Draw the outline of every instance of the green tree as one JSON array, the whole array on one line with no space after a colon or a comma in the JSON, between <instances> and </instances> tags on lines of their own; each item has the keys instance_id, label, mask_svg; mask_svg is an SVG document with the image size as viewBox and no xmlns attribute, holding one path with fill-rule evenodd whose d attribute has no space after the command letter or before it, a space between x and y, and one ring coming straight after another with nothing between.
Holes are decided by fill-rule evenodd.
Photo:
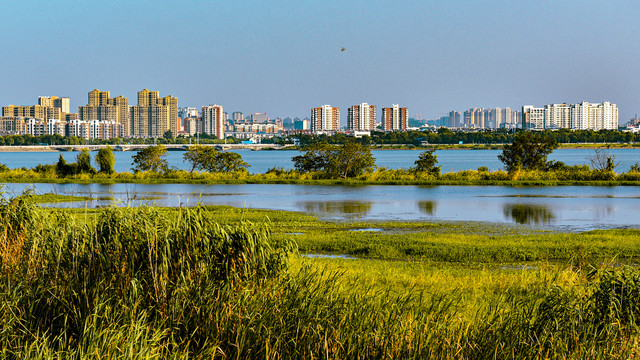
<instances>
[{"instance_id":1,"label":"green tree","mask_svg":"<svg viewBox=\"0 0 640 360\"><path fill-rule=\"evenodd\" d=\"M435 176L439 176L441 171L441 166L436 166L437 162L437 156L434 149L429 149L419 154L419 158L414 163L416 167L412 169L416 172L424 172Z\"/></svg>"},{"instance_id":2,"label":"green tree","mask_svg":"<svg viewBox=\"0 0 640 360\"><path fill-rule=\"evenodd\" d=\"M167 151L166 147L162 145L155 146L150 146L137 152L134 156L132 165L135 165L132 169L136 172L142 171L165 172L169 170L168 163L166 159Z\"/></svg>"},{"instance_id":3,"label":"green tree","mask_svg":"<svg viewBox=\"0 0 640 360\"><path fill-rule=\"evenodd\" d=\"M171 140L174 139L174 136L172 131L170 130L164 131L163 138L167 140Z\"/></svg>"},{"instance_id":4,"label":"green tree","mask_svg":"<svg viewBox=\"0 0 640 360\"><path fill-rule=\"evenodd\" d=\"M552 138L528 131L524 131L517 134L514 139L512 144L504 146L502 154L498 155L499 160L504 163L506 170L510 172L520 169L535 170L547 170L551 163L547 162L547 156L552 153L557 146L557 142Z\"/></svg>"},{"instance_id":5,"label":"green tree","mask_svg":"<svg viewBox=\"0 0 640 360\"><path fill-rule=\"evenodd\" d=\"M202 170L210 172L229 172L246 171L246 168L251 166L248 163L244 162L240 154L232 152L221 152L210 146L195 145L190 147L184 155L183 158L192 164L191 173L195 170Z\"/></svg>"},{"instance_id":6,"label":"green tree","mask_svg":"<svg viewBox=\"0 0 640 360\"><path fill-rule=\"evenodd\" d=\"M327 153L331 150L332 146L325 144L314 144L300 150L304 152L304 154L293 157L292 159L295 169L300 172L315 172L324 171L328 164L328 158Z\"/></svg>"},{"instance_id":7,"label":"green tree","mask_svg":"<svg viewBox=\"0 0 640 360\"><path fill-rule=\"evenodd\" d=\"M304 154L291 158L297 171L304 172L308 172L312 171L321 172L325 177L332 178L347 178L359 176L365 171L374 167L375 161L372 155L369 147L353 141L348 141L341 146L329 145L325 144L313 146L304 150Z\"/></svg>"},{"instance_id":8,"label":"green tree","mask_svg":"<svg viewBox=\"0 0 640 360\"><path fill-rule=\"evenodd\" d=\"M88 150L86 149L82 149L80 153L77 155L76 160L77 165L78 169L78 173L94 173L97 171L92 167L91 162L91 157Z\"/></svg>"},{"instance_id":9,"label":"green tree","mask_svg":"<svg viewBox=\"0 0 640 360\"><path fill-rule=\"evenodd\" d=\"M110 174L114 172L115 161L115 157L111 147L107 145L107 147L100 148L96 156L95 160L99 167L99 172Z\"/></svg>"}]
</instances>

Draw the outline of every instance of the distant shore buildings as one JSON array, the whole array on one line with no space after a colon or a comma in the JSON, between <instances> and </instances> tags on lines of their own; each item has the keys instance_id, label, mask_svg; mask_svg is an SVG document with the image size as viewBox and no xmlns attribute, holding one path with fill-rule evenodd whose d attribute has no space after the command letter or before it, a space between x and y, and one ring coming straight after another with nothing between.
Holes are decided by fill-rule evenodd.
<instances>
[{"instance_id":1,"label":"distant shore buildings","mask_svg":"<svg viewBox=\"0 0 640 360\"><path fill-rule=\"evenodd\" d=\"M340 109L337 107L333 107L330 105L322 105L324 106L313 108L311 110L311 131L316 132L334 132L339 130L340 120Z\"/></svg>"},{"instance_id":2,"label":"distant shore buildings","mask_svg":"<svg viewBox=\"0 0 640 360\"><path fill-rule=\"evenodd\" d=\"M355 105L351 106L348 110L347 123L347 130L352 131L371 131L376 130L376 119L377 109L375 105L371 105L367 103L362 103L359 105Z\"/></svg>"},{"instance_id":3,"label":"distant shore buildings","mask_svg":"<svg viewBox=\"0 0 640 360\"><path fill-rule=\"evenodd\" d=\"M508 108L470 108L461 113L454 110L437 119L427 120L417 113L411 119L407 108L396 104L378 109L376 105L364 102L347 108L346 127L341 127L340 108L329 105L313 107L309 118L270 118L264 111L246 115L238 111L228 114L221 105L208 105L198 109L194 107L178 107L178 98L171 95L160 97L159 92L146 89L137 92L137 105L129 105L129 99L123 96L111 97L111 92L95 89L88 92L88 104L78 107L78 113L70 113L70 101L68 97L50 96L39 96L37 104L22 106L10 105L4 106L0 123L0 135L23 134L38 135L53 134L91 138L129 137L152 138L167 136L192 136L198 134L213 136L222 139L229 136L244 139L250 139L300 133L333 133L342 131L358 136L375 131L400 131L444 127L466 131L474 131L488 129L509 129L522 128L530 130L563 129L586 130L618 129L618 110L616 105L610 102L569 104L551 104L540 107L526 105L519 111Z\"/></svg>"},{"instance_id":4,"label":"distant shore buildings","mask_svg":"<svg viewBox=\"0 0 640 360\"><path fill-rule=\"evenodd\" d=\"M584 101L578 104L552 104L539 108L528 105L522 107L522 118L523 128L531 130L563 129L582 130L617 130L619 125L618 122L618 109L616 105L609 102L605 102L597 104Z\"/></svg>"},{"instance_id":5,"label":"distant shore buildings","mask_svg":"<svg viewBox=\"0 0 640 360\"><path fill-rule=\"evenodd\" d=\"M381 127L383 131L404 131L407 129L408 111L406 107L401 107L397 104L393 104L392 107L382 108Z\"/></svg>"}]
</instances>

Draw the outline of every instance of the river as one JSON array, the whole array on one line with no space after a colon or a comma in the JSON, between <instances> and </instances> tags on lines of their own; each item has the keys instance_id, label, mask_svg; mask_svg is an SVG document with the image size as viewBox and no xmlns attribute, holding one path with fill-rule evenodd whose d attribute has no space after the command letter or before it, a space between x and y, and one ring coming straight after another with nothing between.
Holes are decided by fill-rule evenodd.
<instances>
[{"instance_id":1,"label":"river","mask_svg":"<svg viewBox=\"0 0 640 360\"><path fill-rule=\"evenodd\" d=\"M476 221L502 223L524 224L536 228L576 231L612 228L638 228L640 216L640 187L630 186L599 187L593 186L525 187L487 186L331 186L305 185L255 185L139 184L31 184L37 193L50 193L99 197L108 197L108 200L54 204L63 207L89 207L109 205L116 202L122 205L142 206L152 204L163 206L190 206L200 203L210 205L228 205L241 208L271 209L314 213L325 219L454 221ZM28 184L3 184L8 196L20 194Z\"/></svg>"},{"instance_id":2,"label":"river","mask_svg":"<svg viewBox=\"0 0 640 360\"><path fill-rule=\"evenodd\" d=\"M485 166L492 170L498 170L503 168L502 163L497 159L502 150L437 150L436 154L443 173L464 170L476 169L480 166ZM250 165L249 171L253 173L264 173L271 167L293 168L291 157L298 155L299 151L260 151L238 150L237 153L241 154L244 160ZM10 168L33 167L39 164L56 164L61 153L68 162L75 162L77 152L0 152L0 163L4 164ZM373 150L372 153L376 161L377 166L391 169L406 168L413 166L421 150ZM560 149L555 151L549 156L550 160L561 161L569 165L589 164L589 158L594 155L594 149ZM619 172L626 172L634 164L640 161L640 149L613 149L608 151L615 159L618 164L615 170ZM116 160L115 168L118 172L131 171L132 161L135 152L114 152ZM167 158L170 166L185 170L189 170L189 165L183 161L184 151L169 151Z\"/></svg>"}]
</instances>

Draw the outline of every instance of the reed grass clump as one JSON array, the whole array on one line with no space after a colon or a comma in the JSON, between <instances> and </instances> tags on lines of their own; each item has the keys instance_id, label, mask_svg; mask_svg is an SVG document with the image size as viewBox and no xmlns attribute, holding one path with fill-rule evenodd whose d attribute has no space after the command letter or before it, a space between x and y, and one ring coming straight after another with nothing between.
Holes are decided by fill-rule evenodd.
<instances>
[{"instance_id":1,"label":"reed grass clump","mask_svg":"<svg viewBox=\"0 0 640 360\"><path fill-rule=\"evenodd\" d=\"M556 285L552 280L534 282L527 288L506 288L490 297L479 297L476 313L461 312L466 296L460 291L443 292L428 288L410 287L403 289L375 286L320 267L315 262L294 257L297 245L287 238L271 236L269 221L251 222L241 219L231 220L201 207L172 209L113 207L84 212L40 209L28 195L0 201L0 259L0 355L5 358L243 358L289 359L308 358L535 358L632 357L638 354L637 339L640 293L640 272L632 267L586 271L586 265L568 269L578 281Z\"/></svg>"}]
</instances>

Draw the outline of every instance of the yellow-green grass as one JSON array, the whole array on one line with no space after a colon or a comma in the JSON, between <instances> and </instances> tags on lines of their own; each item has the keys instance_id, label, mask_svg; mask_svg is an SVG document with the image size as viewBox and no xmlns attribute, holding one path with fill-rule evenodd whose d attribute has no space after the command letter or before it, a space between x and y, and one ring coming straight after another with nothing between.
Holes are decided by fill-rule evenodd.
<instances>
[{"instance_id":1,"label":"yellow-green grass","mask_svg":"<svg viewBox=\"0 0 640 360\"><path fill-rule=\"evenodd\" d=\"M573 234L537 232L524 227L469 223L381 222L328 222L300 213L219 207L169 208L41 209L24 197L0 202L0 295L3 300L0 313L0 347L5 358L82 358L99 356L103 358L408 358L631 358L638 355L638 329L640 314L640 271L620 264L631 263L639 233L635 230L612 230ZM301 258L291 240L295 240L301 253L317 253L319 247L330 253L357 255L356 259ZM350 229L379 228L384 232L354 232Z\"/></svg>"},{"instance_id":2,"label":"yellow-green grass","mask_svg":"<svg viewBox=\"0 0 640 360\"><path fill-rule=\"evenodd\" d=\"M445 173L437 177L426 173L416 173L408 169L395 169L377 168L355 178L343 179L325 179L321 173L301 173L294 171L286 171L278 173L251 174L247 172L227 173L190 172L181 170L171 171L165 173L143 172L136 173L124 172L109 174L98 173L93 175L88 173L64 177L60 177L52 170L41 172L30 170L16 169L0 172L0 181L5 182L30 183L99 183L103 184L124 183L158 184L173 183L204 184L290 184L313 185L481 185L526 186L594 185L603 186L627 185L640 186L640 172L634 171L618 174L612 171L599 171L584 169L576 169L552 171L518 171L511 173L503 171L487 171L467 170L456 172Z\"/></svg>"}]
</instances>

